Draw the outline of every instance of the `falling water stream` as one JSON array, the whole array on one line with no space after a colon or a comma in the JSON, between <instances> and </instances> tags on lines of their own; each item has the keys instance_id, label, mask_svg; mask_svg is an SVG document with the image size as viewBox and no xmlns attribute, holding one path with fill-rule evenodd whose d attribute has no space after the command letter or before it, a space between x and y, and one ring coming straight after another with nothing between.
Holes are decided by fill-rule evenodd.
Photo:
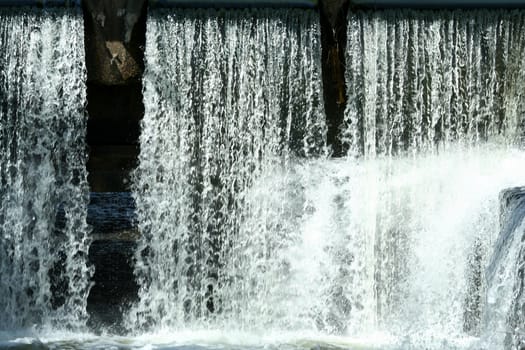
<instances>
[{"instance_id":1,"label":"falling water stream","mask_svg":"<svg viewBox=\"0 0 525 350\"><path fill-rule=\"evenodd\" d=\"M360 207L368 220L353 219L366 227L360 237L366 237L360 252L369 300L367 305L374 311L366 319L374 319L375 325L406 338L408 343L417 348L447 347L438 340L482 335L489 348L504 348L503 339L516 331L508 319L513 297L513 288L495 288L493 278L486 279L485 271L491 256L499 256L494 244L500 230L498 193L505 188L519 185L523 180L522 152L519 146L522 142L524 102L524 15L522 11L410 11L356 12L349 15L347 54L348 102L344 127L341 134L351 156L364 156L363 162L373 169L366 185L356 185L370 195L371 205L365 199ZM508 302L493 303L490 295L504 291ZM504 278L497 283L514 285L513 278ZM506 262L514 267L517 263L516 257Z\"/></svg>"},{"instance_id":2,"label":"falling water stream","mask_svg":"<svg viewBox=\"0 0 525 350\"><path fill-rule=\"evenodd\" d=\"M83 25L78 11L66 10L0 9L0 274L0 329L9 330L44 325L57 325L71 329L83 329L87 316L85 309L91 271L86 264L89 241L87 235L86 212L88 193L85 165L86 156L85 143L86 117L84 110L85 102L85 73L83 47Z\"/></svg>"},{"instance_id":3,"label":"falling water stream","mask_svg":"<svg viewBox=\"0 0 525 350\"><path fill-rule=\"evenodd\" d=\"M523 207L500 196L502 189L525 185L525 153L522 148L525 77L525 14L521 11L357 11L349 14L346 56L347 107L339 135L348 151L343 159L330 158L322 96L320 26L314 10L149 10L144 89L145 114L141 127L139 164L133 176L133 193L137 206L137 222L142 235L135 256L135 273L140 289L137 301L125 315L128 336L94 335L87 333L40 333L4 343L14 348L28 344L45 348L189 349L502 349L520 341L523 300L521 250ZM85 171L83 166L82 65L72 65L81 49L71 45L42 45L77 23L72 16L55 13L37 16L0 14L0 46L20 51L0 56L2 91L0 167L2 192L0 268L11 284L0 283L0 305L14 311L0 318L0 326L51 323L75 315L82 321L89 270L83 264L87 245L85 221ZM68 262L58 275L71 285L58 307L53 308L50 273L60 256ZM16 30L25 31L31 45L16 39ZM22 71L6 67L20 65L23 59L30 63ZM511 203L500 216L502 201ZM56 66L62 79L53 79ZM35 176L36 168L49 176ZM50 122L39 123L42 115Z\"/></svg>"},{"instance_id":4,"label":"falling water stream","mask_svg":"<svg viewBox=\"0 0 525 350\"><path fill-rule=\"evenodd\" d=\"M129 329L168 329L182 333L214 329L261 334L333 334L368 340L369 344L383 346L376 337L393 340L390 346L406 349L469 347L484 331L507 333L510 329L488 329L483 320L487 318L484 271L499 233L499 192L524 183L525 155L520 149L524 88L523 19L522 12L423 12L409 11L357 12L349 15L347 54L348 107L341 135L349 150L347 159L330 160L323 144L325 129L320 101L319 27L312 12L296 11L269 12L161 11L149 15L146 57L145 92L146 115L142 128L140 165L135 175L135 193L143 239L137 255L137 275L142 286L140 300L129 315ZM491 346L504 346L490 336Z\"/></svg>"},{"instance_id":5,"label":"falling water stream","mask_svg":"<svg viewBox=\"0 0 525 350\"><path fill-rule=\"evenodd\" d=\"M140 300L131 315L131 327L158 326L190 327L200 325L231 322L242 327L257 324L297 322L299 318L289 316L308 311L298 304L277 318L268 307L287 281L284 273L279 282L271 278L286 270L285 262L273 261L273 253L293 244L299 223L300 208L287 207L288 193L298 192L300 184L287 183L288 174L283 174L282 182L273 185L281 198L260 198L273 201L275 218L265 221L266 209L255 203L249 205L254 180L277 171L288 171L290 163L299 156L307 158L323 153L325 129L320 80L319 24L316 12L299 10L265 10L218 12L214 10L190 10L174 12L157 11L150 15L148 24L144 97L146 112L142 126L141 149L135 187L139 226L144 237L138 252L137 273L141 285Z\"/></svg>"}]
</instances>

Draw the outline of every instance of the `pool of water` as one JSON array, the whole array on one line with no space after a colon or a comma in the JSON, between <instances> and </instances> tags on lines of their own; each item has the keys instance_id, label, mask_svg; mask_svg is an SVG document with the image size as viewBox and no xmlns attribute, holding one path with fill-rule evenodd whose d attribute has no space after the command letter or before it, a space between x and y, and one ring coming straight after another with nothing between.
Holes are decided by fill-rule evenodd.
<instances>
[{"instance_id":1,"label":"pool of water","mask_svg":"<svg viewBox=\"0 0 525 350\"><path fill-rule=\"evenodd\" d=\"M407 350L440 349L444 350L461 349L484 349L476 338L448 339L432 335L423 336L420 339L393 337L386 334L376 333L360 337L330 336L318 334L296 333L283 333L261 334L237 332L213 331L169 331L131 336L99 335L88 333L76 333L54 332L49 330L45 332L29 332L7 333L2 334L0 340L0 348L14 350L52 349L83 350L100 350L104 349L119 350L133 350L137 349L151 350L155 349L164 350L172 349L183 350L306 350Z\"/></svg>"}]
</instances>

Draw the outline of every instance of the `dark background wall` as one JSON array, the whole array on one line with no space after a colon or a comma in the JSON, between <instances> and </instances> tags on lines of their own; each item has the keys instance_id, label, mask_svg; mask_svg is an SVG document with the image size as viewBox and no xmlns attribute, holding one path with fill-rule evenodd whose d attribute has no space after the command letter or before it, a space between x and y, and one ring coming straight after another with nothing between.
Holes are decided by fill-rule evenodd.
<instances>
[{"instance_id":1,"label":"dark background wall","mask_svg":"<svg viewBox=\"0 0 525 350\"><path fill-rule=\"evenodd\" d=\"M88 121L87 142L89 147L88 176L91 192L88 219L94 240L89 251L90 262L95 266L94 283L88 299L88 308L91 326L95 329L103 327L115 332L121 331L122 311L136 298L138 289L133 272L133 257L137 235L136 223L134 219L134 203L131 196L122 192L129 191L131 171L135 168L139 149L138 140L144 109L142 98L142 76L144 69L144 55L147 8L147 0L83 0L87 78Z\"/></svg>"},{"instance_id":2,"label":"dark background wall","mask_svg":"<svg viewBox=\"0 0 525 350\"><path fill-rule=\"evenodd\" d=\"M349 5L349 0L322 0L320 8L322 55L323 87L325 110L328 125L327 142L332 148L332 156L337 157L343 156L345 153L339 137L344 117L344 112L346 105L345 64L345 56L347 32L346 17Z\"/></svg>"}]
</instances>

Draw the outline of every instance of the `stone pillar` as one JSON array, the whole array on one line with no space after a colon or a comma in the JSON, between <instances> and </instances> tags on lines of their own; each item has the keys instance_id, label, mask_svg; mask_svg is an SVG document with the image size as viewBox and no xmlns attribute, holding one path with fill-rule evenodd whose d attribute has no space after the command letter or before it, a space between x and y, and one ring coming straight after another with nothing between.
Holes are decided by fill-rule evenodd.
<instances>
[{"instance_id":1,"label":"stone pillar","mask_svg":"<svg viewBox=\"0 0 525 350\"><path fill-rule=\"evenodd\" d=\"M83 0L83 5L85 24L86 61L88 73L88 81L106 85L118 85L125 84L135 79L140 79L144 68L143 57L143 52L145 41L145 24L146 0Z\"/></svg>"},{"instance_id":2,"label":"stone pillar","mask_svg":"<svg viewBox=\"0 0 525 350\"><path fill-rule=\"evenodd\" d=\"M113 192L129 190L129 173L135 167L138 151L138 138L140 131L140 121L143 117L144 109L142 98L142 76L144 69L144 56L147 9L147 0L82 0L84 14L85 42L87 74L88 124L87 139L90 149L89 161L87 165L89 174L88 179L92 192Z\"/></svg>"},{"instance_id":3,"label":"stone pillar","mask_svg":"<svg viewBox=\"0 0 525 350\"><path fill-rule=\"evenodd\" d=\"M328 144L332 147L333 156L338 157L344 155L346 151L341 144L340 133L344 118L344 112L346 105L345 62L345 55L347 32L347 24L346 17L349 5L349 0L322 0L320 5L321 19L322 52L323 68L323 82L325 109L328 127L327 140Z\"/></svg>"}]
</instances>

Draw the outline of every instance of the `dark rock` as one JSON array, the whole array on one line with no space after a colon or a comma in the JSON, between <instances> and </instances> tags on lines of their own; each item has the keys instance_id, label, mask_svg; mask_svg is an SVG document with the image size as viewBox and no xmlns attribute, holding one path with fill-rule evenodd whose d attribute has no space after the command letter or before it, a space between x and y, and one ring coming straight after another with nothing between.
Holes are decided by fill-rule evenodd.
<instances>
[{"instance_id":1,"label":"dark rock","mask_svg":"<svg viewBox=\"0 0 525 350\"><path fill-rule=\"evenodd\" d=\"M136 81L126 85L116 86L110 86L93 83L87 83L88 112L89 116L88 124L87 141L90 146L95 145L114 145L137 144L137 140L140 133L140 128L139 124L144 114L144 109L142 93L142 85L140 81Z\"/></svg>"},{"instance_id":2,"label":"dark rock","mask_svg":"<svg viewBox=\"0 0 525 350\"><path fill-rule=\"evenodd\" d=\"M349 0L321 0L322 11L328 20L332 28L336 28L340 23L340 17L343 11L344 13L348 7Z\"/></svg>"},{"instance_id":3,"label":"dark rock","mask_svg":"<svg viewBox=\"0 0 525 350\"><path fill-rule=\"evenodd\" d=\"M134 256L138 234L135 215L135 203L130 193L91 193L87 221L91 227L94 240L89 251L89 261L95 268L93 279L93 285L88 298L88 312L90 316L90 326L95 329L104 329L114 332L122 332L122 316L125 311L137 298L138 288L134 274Z\"/></svg>"},{"instance_id":4,"label":"dark rock","mask_svg":"<svg viewBox=\"0 0 525 350\"><path fill-rule=\"evenodd\" d=\"M118 332L122 330L122 324L123 314L128 307L137 299L138 286L135 280L133 264L133 259L136 243L132 241L104 240L92 242L89 252L89 262L95 266L95 273L93 279L94 284L91 290L87 301L88 305L87 310L90 316L90 326L95 329L99 329L103 328L114 332Z\"/></svg>"},{"instance_id":5,"label":"dark rock","mask_svg":"<svg viewBox=\"0 0 525 350\"><path fill-rule=\"evenodd\" d=\"M517 187L504 190L500 195L500 233L494 247L494 252L487 267L485 276L489 293L505 299L511 295L512 301L509 309L501 309L506 306L508 298L502 306L501 300L493 300L490 306L488 320L492 323L491 319L492 315L505 314L506 327L508 331L505 335L504 344L505 349L517 349L524 343L525 337L522 330L525 319L525 244L525 233L523 227L525 220L525 187ZM512 290L508 290L509 286Z\"/></svg>"},{"instance_id":6,"label":"dark rock","mask_svg":"<svg viewBox=\"0 0 525 350\"><path fill-rule=\"evenodd\" d=\"M129 190L131 183L131 171L135 168L138 154L138 147L131 145L114 145L110 146L92 146L90 150L90 155L87 166L88 172L88 180L92 192L120 192Z\"/></svg>"},{"instance_id":7,"label":"dark rock","mask_svg":"<svg viewBox=\"0 0 525 350\"><path fill-rule=\"evenodd\" d=\"M501 260L501 255L506 253L512 240L512 236L525 217L525 187L517 187L504 190L500 195L500 234L494 248L494 252L491 261L487 270L487 279L492 280L495 269L494 265Z\"/></svg>"},{"instance_id":8,"label":"dark rock","mask_svg":"<svg viewBox=\"0 0 525 350\"><path fill-rule=\"evenodd\" d=\"M88 74L88 81L108 85L116 85L125 84L140 78L144 69L143 52L145 43L146 9L146 0L84 0L82 3L84 12L86 59Z\"/></svg>"},{"instance_id":9,"label":"dark rock","mask_svg":"<svg viewBox=\"0 0 525 350\"><path fill-rule=\"evenodd\" d=\"M88 111L89 115L87 131L87 141L90 147L90 151L88 165L88 181L93 192L110 192L129 191L130 173L135 167L137 158L139 152L138 141L140 130L140 121L143 117L144 109L141 90L142 86L141 82L135 82L127 85L111 86L88 83Z\"/></svg>"},{"instance_id":10,"label":"dark rock","mask_svg":"<svg viewBox=\"0 0 525 350\"><path fill-rule=\"evenodd\" d=\"M513 215L514 211L524 205L525 197L525 187L517 187L503 190L500 195L500 225L502 228L504 224L508 222L509 217ZM518 224L516 221L511 221L513 231Z\"/></svg>"}]
</instances>

